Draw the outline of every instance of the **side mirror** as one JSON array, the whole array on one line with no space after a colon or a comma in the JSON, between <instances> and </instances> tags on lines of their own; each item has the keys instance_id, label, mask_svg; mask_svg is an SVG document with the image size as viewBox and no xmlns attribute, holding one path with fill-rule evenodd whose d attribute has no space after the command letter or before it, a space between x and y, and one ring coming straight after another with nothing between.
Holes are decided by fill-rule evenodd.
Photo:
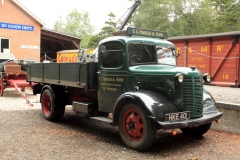
<instances>
[{"instance_id":1,"label":"side mirror","mask_svg":"<svg viewBox=\"0 0 240 160\"><path fill-rule=\"evenodd\" d=\"M101 55L106 51L106 47L104 45L100 45L99 48L98 52L100 52L97 54Z\"/></svg>"}]
</instances>

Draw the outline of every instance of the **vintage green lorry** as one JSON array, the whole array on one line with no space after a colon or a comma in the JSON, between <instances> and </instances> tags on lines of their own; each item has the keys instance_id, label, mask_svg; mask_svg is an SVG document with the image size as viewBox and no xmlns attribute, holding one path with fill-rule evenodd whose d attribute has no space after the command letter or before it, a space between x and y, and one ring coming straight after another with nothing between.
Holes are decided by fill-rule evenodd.
<instances>
[{"instance_id":1,"label":"vintage green lorry","mask_svg":"<svg viewBox=\"0 0 240 160\"><path fill-rule=\"evenodd\" d=\"M45 119L52 121L60 120L63 117L66 105L72 105L73 111L84 114L91 119L95 119L96 123L102 121L118 127L122 140L128 147L139 151L143 151L150 147L153 143L158 129L175 129L180 128L185 135L200 136L206 133L210 128L213 121L217 122L222 115L222 113L218 111L214 100L210 93L203 89L203 83L210 81L210 74L203 74L197 69L193 67L177 67L177 60L179 53L176 52L175 47L172 43L166 40L167 33L163 32L143 29L131 28L127 28L127 32L120 31L118 36L114 36L103 40L99 43L98 50L98 57L95 62L59 63L40 63L30 64L27 70L27 81L37 83L33 87L33 94L41 94L40 99L43 115Z\"/></svg>"}]
</instances>

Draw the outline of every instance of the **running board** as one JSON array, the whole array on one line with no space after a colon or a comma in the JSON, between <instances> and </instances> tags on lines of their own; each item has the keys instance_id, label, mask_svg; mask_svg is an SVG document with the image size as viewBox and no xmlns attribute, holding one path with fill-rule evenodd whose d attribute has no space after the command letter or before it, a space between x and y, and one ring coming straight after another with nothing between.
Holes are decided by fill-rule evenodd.
<instances>
[{"instance_id":1,"label":"running board","mask_svg":"<svg viewBox=\"0 0 240 160\"><path fill-rule=\"evenodd\" d=\"M96 120L110 124L114 123L113 122L113 120L109 118L103 117L90 117L90 119Z\"/></svg>"}]
</instances>

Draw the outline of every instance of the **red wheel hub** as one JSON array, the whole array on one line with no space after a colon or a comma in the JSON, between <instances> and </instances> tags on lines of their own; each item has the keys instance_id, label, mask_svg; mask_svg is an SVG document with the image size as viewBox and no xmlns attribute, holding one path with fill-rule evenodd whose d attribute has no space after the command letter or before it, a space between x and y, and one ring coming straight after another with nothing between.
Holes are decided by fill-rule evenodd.
<instances>
[{"instance_id":1,"label":"red wheel hub","mask_svg":"<svg viewBox=\"0 0 240 160\"><path fill-rule=\"evenodd\" d=\"M52 108L51 103L51 99L49 95L44 95L43 100L43 105L42 103L43 107L43 110L46 115L49 115L51 111Z\"/></svg>"},{"instance_id":2,"label":"red wheel hub","mask_svg":"<svg viewBox=\"0 0 240 160\"><path fill-rule=\"evenodd\" d=\"M125 126L123 126L125 133L129 138L132 141L136 141L136 142L141 140L144 134L144 126L143 119L140 113L135 109L130 109L124 114L123 125Z\"/></svg>"}]
</instances>

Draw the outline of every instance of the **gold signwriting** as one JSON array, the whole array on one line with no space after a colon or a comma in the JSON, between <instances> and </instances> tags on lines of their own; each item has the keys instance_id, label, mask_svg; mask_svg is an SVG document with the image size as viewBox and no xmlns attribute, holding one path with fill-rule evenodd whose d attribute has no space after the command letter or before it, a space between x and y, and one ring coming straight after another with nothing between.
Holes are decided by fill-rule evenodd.
<instances>
[{"instance_id":1,"label":"gold signwriting","mask_svg":"<svg viewBox=\"0 0 240 160\"><path fill-rule=\"evenodd\" d=\"M201 52L207 52L208 48L207 46L203 46L205 47L201 47Z\"/></svg>"},{"instance_id":2,"label":"gold signwriting","mask_svg":"<svg viewBox=\"0 0 240 160\"><path fill-rule=\"evenodd\" d=\"M199 68L206 68L205 65L199 65Z\"/></svg>"},{"instance_id":3,"label":"gold signwriting","mask_svg":"<svg viewBox=\"0 0 240 160\"><path fill-rule=\"evenodd\" d=\"M187 66L191 67L202 68L206 68L206 66L201 64L199 65L190 64Z\"/></svg>"},{"instance_id":4,"label":"gold signwriting","mask_svg":"<svg viewBox=\"0 0 240 160\"><path fill-rule=\"evenodd\" d=\"M117 88L121 88L124 82L124 78L120 77L99 77L99 85L103 87L103 90L112 91L117 91Z\"/></svg>"},{"instance_id":5,"label":"gold signwriting","mask_svg":"<svg viewBox=\"0 0 240 160\"><path fill-rule=\"evenodd\" d=\"M190 46L188 49L188 53L192 53L192 50Z\"/></svg>"},{"instance_id":6,"label":"gold signwriting","mask_svg":"<svg viewBox=\"0 0 240 160\"><path fill-rule=\"evenodd\" d=\"M192 67L196 67L196 65L190 64L187 66Z\"/></svg>"},{"instance_id":7,"label":"gold signwriting","mask_svg":"<svg viewBox=\"0 0 240 160\"><path fill-rule=\"evenodd\" d=\"M229 77L229 75L227 74L223 74L223 79L228 79Z\"/></svg>"},{"instance_id":8,"label":"gold signwriting","mask_svg":"<svg viewBox=\"0 0 240 160\"><path fill-rule=\"evenodd\" d=\"M222 52L224 46L217 46L217 52Z\"/></svg>"},{"instance_id":9,"label":"gold signwriting","mask_svg":"<svg viewBox=\"0 0 240 160\"><path fill-rule=\"evenodd\" d=\"M202 58L196 58L196 60L201 61L204 59Z\"/></svg>"},{"instance_id":10,"label":"gold signwriting","mask_svg":"<svg viewBox=\"0 0 240 160\"><path fill-rule=\"evenodd\" d=\"M199 61L203 61L203 58L199 57L195 58L191 58L191 61L196 61L194 60Z\"/></svg>"}]
</instances>

